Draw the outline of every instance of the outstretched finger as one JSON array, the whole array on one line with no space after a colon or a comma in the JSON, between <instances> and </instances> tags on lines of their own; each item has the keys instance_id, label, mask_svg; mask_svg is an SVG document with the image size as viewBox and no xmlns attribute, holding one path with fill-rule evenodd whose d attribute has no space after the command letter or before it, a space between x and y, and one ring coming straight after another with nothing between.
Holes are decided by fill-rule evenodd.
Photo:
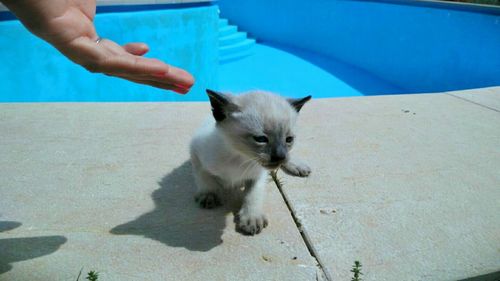
<instances>
[{"instance_id":1,"label":"outstretched finger","mask_svg":"<svg viewBox=\"0 0 500 281\"><path fill-rule=\"evenodd\" d=\"M179 84L175 84L166 79L165 79L163 74L137 74L123 73L119 72L121 73L106 73L106 75L114 76L122 78L129 80L151 81L152 82L147 84L153 84L152 80L153 81L159 83L158 85L162 84L167 85L167 87L177 88L181 90L178 92L185 92L189 91L191 87L189 86Z\"/></svg>"},{"instance_id":2,"label":"outstretched finger","mask_svg":"<svg viewBox=\"0 0 500 281\"><path fill-rule=\"evenodd\" d=\"M165 82L178 85L184 88L190 88L194 83L194 78L187 72L183 70L166 64L159 60L130 55L124 55L120 56L115 56L108 59L103 63L101 65L103 72L126 75L137 75L139 76L150 75L165 81Z\"/></svg>"},{"instance_id":3,"label":"outstretched finger","mask_svg":"<svg viewBox=\"0 0 500 281\"><path fill-rule=\"evenodd\" d=\"M170 66L168 71L160 73L156 73L152 76L174 84L187 89L191 88L194 84L194 80L193 76L183 69L172 66Z\"/></svg>"},{"instance_id":4,"label":"outstretched finger","mask_svg":"<svg viewBox=\"0 0 500 281\"><path fill-rule=\"evenodd\" d=\"M185 94L190 90L188 89L181 88L171 84L158 82L158 81L143 79L138 79L127 77L120 77L136 83L152 86L161 89L170 90L180 94Z\"/></svg>"}]
</instances>

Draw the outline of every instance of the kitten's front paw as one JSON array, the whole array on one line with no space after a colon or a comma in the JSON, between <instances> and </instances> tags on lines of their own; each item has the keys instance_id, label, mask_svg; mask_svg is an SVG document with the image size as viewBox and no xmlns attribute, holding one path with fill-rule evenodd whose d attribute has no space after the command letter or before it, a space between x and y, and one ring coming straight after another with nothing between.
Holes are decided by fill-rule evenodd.
<instances>
[{"instance_id":1,"label":"kitten's front paw","mask_svg":"<svg viewBox=\"0 0 500 281\"><path fill-rule=\"evenodd\" d=\"M287 174L298 177L307 177L310 175L311 171L310 167L307 165L303 163L288 162L280 167Z\"/></svg>"},{"instance_id":2,"label":"kitten's front paw","mask_svg":"<svg viewBox=\"0 0 500 281\"><path fill-rule=\"evenodd\" d=\"M195 197L195 201L203 208L207 209L211 209L221 205L221 202L216 194L214 193L208 192L210 193L201 193L196 195Z\"/></svg>"},{"instance_id":3,"label":"kitten's front paw","mask_svg":"<svg viewBox=\"0 0 500 281\"><path fill-rule=\"evenodd\" d=\"M261 214L257 215L239 214L236 221L237 221L237 230L245 234L250 235L254 235L259 233L268 225L268 221L265 215Z\"/></svg>"}]
</instances>

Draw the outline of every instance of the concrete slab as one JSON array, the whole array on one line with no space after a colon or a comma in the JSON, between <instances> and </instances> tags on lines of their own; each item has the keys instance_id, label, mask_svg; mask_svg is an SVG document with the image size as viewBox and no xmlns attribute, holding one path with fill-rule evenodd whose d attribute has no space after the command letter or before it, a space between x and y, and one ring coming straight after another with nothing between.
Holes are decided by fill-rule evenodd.
<instances>
[{"instance_id":1,"label":"concrete slab","mask_svg":"<svg viewBox=\"0 0 500 281\"><path fill-rule=\"evenodd\" d=\"M233 216L228 209L208 211L198 209L192 199L193 187L186 146L191 134L206 116L208 104L190 103L84 104L0 104L0 249L0 280L75 280L80 269L100 271L103 280L314 280L322 277L315 260L308 252L278 192L271 184L267 206L271 224L260 236L252 237L242 236L234 231ZM490 104L463 100L460 95L488 96L488 101L497 100L500 91L490 89L464 93L392 96L315 100L301 111L299 140L295 153L313 167L313 175L306 180L283 176L285 194L308 241L332 280L350 280L353 260L362 261L365 280L454 280L481 275L494 280L500 267L500 149L500 116Z\"/></svg>"},{"instance_id":2,"label":"concrete slab","mask_svg":"<svg viewBox=\"0 0 500 281\"><path fill-rule=\"evenodd\" d=\"M363 266L364 280L456 280L500 271L500 115L497 111L445 94L431 94L314 100L301 111L301 131L297 139L296 155L302 158L312 166L313 173L307 181L283 176L285 193L302 228L332 280L350 280L350 270L355 260L359 260ZM484 96L496 101L500 96L499 88ZM459 96L470 95L483 96L483 91L454 93Z\"/></svg>"},{"instance_id":3,"label":"concrete slab","mask_svg":"<svg viewBox=\"0 0 500 281\"><path fill-rule=\"evenodd\" d=\"M500 87L492 87L490 88L476 89L461 91L452 92L448 92L448 94L456 97L461 98L480 105L499 111L500 111Z\"/></svg>"},{"instance_id":4,"label":"concrete slab","mask_svg":"<svg viewBox=\"0 0 500 281\"><path fill-rule=\"evenodd\" d=\"M267 204L270 225L259 236L247 237L235 232L232 213L226 209L208 211L199 209L192 198L194 187L189 167L187 145L192 133L209 113L208 104L154 103L84 103L74 104L62 103L40 104L0 104L0 280L75 280L82 267L84 273L92 269L99 271L103 280L317 280L317 267L315 259L311 257L278 191L270 183Z\"/></svg>"}]
</instances>

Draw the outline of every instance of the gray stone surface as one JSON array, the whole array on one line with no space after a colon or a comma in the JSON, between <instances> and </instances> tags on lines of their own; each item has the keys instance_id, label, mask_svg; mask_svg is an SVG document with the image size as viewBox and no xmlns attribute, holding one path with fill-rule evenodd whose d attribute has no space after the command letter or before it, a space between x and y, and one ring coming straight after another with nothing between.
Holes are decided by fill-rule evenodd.
<instances>
[{"instance_id":1,"label":"gray stone surface","mask_svg":"<svg viewBox=\"0 0 500 281\"><path fill-rule=\"evenodd\" d=\"M284 190L295 213L325 268L333 280L350 280L350 269L355 260L361 261L365 280L454 280L500 271L500 112L444 94L369 97L322 100L316 100L304 107L300 121L302 129L295 152L311 165L313 172L307 181L284 177ZM500 101L500 88L486 91L480 90L454 94L461 96L472 96L479 102L487 101L490 106Z\"/></svg>"},{"instance_id":2,"label":"gray stone surface","mask_svg":"<svg viewBox=\"0 0 500 281\"><path fill-rule=\"evenodd\" d=\"M311 257L277 189L270 183L267 207L270 224L259 236L249 237L235 232L232 212L227 209L208 211L198 208L192 199L194 187L189 167L187 145L193 131L209 113L209 104L127 103L82 103L78 104L62 103L40 104L0 104L0 281L75 280L82 266L84 272L94 269L100 272L102 280L316 280L317 268L315 259Z\"/></svg>"},{"instance_id":3,"label":"gray stone surface","mask_svg":"<svg viewBox=\"0 0 500 281\"><path fill-rule=\"evenodd\" d=\"M194 188L188 162L187 144L192 133L207 115L209 108L207 103L56 103L40 104L0 104L0 280L76 280L79 271L98 270L104 280L313 280L322 278L315 259L311 257L277 189L270 183L267 205L271 225L255 238L235 233L232 212L228 209L209 211L199 209L191 199ZM295 154L311 165L313 172L309 179L291 178L282 174L285 194L313 251L332 280L350 280L353 261L360 260L363 265L364 280L456 280L500 271L500 114L491 107L500 99L499 88L462 93L390 96L314 100L301 111L300 128ZM473 94L474 101L456 97Z\"/></svg>"},{"instance_id":4,"label":"gray stone surface","mask_svg":"<svg viewBox=\"0 0 500 281\"><path fill-rule=\"evenodd\" d=\"M467 100L480 105L499 111L500 111L500 98L498 93L500 92L500 87L493 87L489 88L486 88L478 90L476 89L463 91L451 92L447 93L450 95Z\"/></svg>"}]
</instances>

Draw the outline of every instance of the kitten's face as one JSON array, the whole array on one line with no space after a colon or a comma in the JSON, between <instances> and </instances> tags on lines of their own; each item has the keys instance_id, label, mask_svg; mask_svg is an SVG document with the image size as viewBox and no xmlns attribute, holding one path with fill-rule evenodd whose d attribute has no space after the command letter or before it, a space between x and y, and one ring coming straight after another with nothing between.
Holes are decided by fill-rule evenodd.
<instances>
[{"instance_id":1,"label":"kitten's face","mask_svg":"<svg viewBox=\"0 0 500 281\"><path fill-rule=\"evenodd\" d=\"M217 121L217 126L223 131L227 141L240 153L260 163L264 168L272 170L276 169L282 164L288 161L288 155L295 141L295 137L294 128L298 112L304 103L308 101L311 97L295 100L287 100L281 97L264 92L253 92L238 96L223 95L218 93L208 92L211 99L214 116Z\"/></svg>"}]
</instances>

